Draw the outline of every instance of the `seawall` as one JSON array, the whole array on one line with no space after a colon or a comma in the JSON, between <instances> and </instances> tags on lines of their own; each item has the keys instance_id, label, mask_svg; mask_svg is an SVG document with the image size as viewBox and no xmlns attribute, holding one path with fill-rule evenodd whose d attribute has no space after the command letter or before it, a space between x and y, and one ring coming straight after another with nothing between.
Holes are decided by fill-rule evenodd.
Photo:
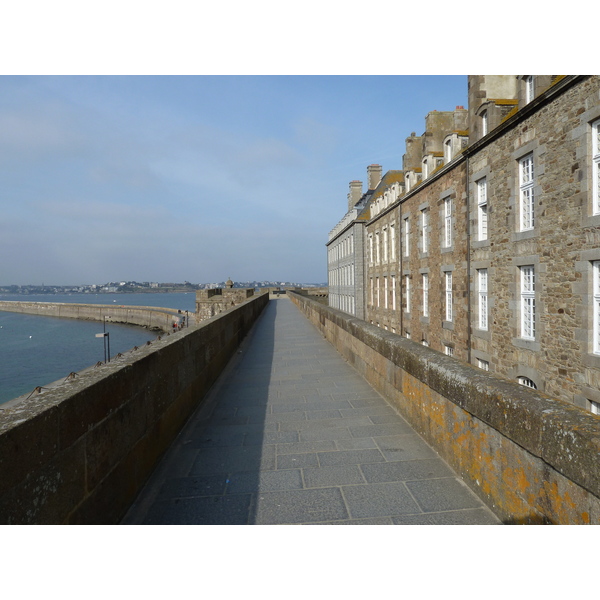
<instances>
[{"instance_id":1,"label":"seawall","mask_svg":"<svg viewBox=\"0 0 600 600\"><path fill-rule=\"evenodd\" d=\"M0 524L117 524L153 470L158 460L204 397L269 301L266 294L253 298L213 318L165 337L96 369L91 369L58 387L18 403L0 412Z\"/></svg>"},{"instance_id":2,"label":"seawall","mask_svg":"<svg viewBox=\"0 0 600 600\"><path fill-rule=\"evenodd\" d=\"M94 304L62 303L16 301L0 301L0 311L46 316L98 321L103 322L106 316L106 321L141 326L153 330L168 332L173 331L173 323L178 323L181 317L176 309L154 307Z\"/></svg>"},{"instance_id":3,"label":"seawall","mask_svg":"<svg viewBox=\"0 0 600 600\"><path fill-rule=\"evenodd\" d=\"M600 524L600 418L572 405L488 373L319 303L307 297L290 292L289 297L349 363L403 415L407 420L438 452L493 511L508 523Z\"/></svg>"}]
</instances>

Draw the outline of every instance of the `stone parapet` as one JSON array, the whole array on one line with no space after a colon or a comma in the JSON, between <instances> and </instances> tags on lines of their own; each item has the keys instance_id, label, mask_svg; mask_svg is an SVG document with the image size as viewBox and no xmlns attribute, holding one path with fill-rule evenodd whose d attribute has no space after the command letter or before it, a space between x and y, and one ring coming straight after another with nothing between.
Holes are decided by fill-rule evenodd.
<instances>
[{"instance_id":1,"label":"stone parapet","mask_svg":"<svg viewBox=\"0 0 600 600\"><path fill-rule=\"evenodd\" d=\"M292 293L290 298L333 345L410 423L441 455L501 519L511 523L600 524L600 418L570 404L483 371L407 339L395 335L312 300Z\"/></svg>"},{"instance_id":2,"label":"stone parapet","mask_svg":"<svg viewBox=\"0 0 600 600\"><path fill-rule=\"evenodd\" d=\"M162 454L170 445L188 418L198 406L268 302L267 294L249 299L233 309L199 324L163 338L98 368L89 370L58 387L19 402L0 412L0 524L117 524L132 503Z\"/></svg>"}]
</instances>

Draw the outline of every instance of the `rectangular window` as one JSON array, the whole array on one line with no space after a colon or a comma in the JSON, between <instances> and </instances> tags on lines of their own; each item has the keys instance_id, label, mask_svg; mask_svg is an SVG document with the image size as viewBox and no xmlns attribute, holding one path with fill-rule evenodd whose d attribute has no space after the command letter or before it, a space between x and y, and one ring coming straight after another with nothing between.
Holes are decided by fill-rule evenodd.
<instances>
[{"instance_id":1,"label":"rectangular window","mask_svg":"<svg viewBox=\"0 0 600 600\"><path fill-rule=\"evenodd\" d=\"M396 276L392 274L391 278L392 296L392 310L396 310Z\"/></svg>"},{"instance_id":2,"label":"rectangular window","mask_svg":"<svg viewBox=\"0 0 600 600\"><path fill-rule=\"evenodd\" d=\"M486 177L477 182L478 221L478 240L482 241L488 239L488 215L487 192L487 186Z\"/></svg>"},{"instance_id":3,"label":"rectangular window","mask_svg":"<svg viewBox=\"0 0 600 600\"><path fill-rule=\"evenodd\" d=\"M408 257L409 255L410 243L410 228L409 219L407 216L404 220L404 256Z\"/></svg>"},{"instance_id":4,"label":"rectangular window","mask_svg":"<svg viewBox=\"0 0 600 600\"><path fill-rule=\"evenodd\" d=\"M393 261L395 260L396 238L395 226L393 223L390 227L391 249L390 247L391 260Z\"/></svg>"},{"instance_id":5,"label":"rectangular window","mask_svg":"<svg viewBox=\"0 0 600 600\"><path fill-rule=\"evenodd\" d=\"M478 366L479 368L485 371L489 371L489 362L484 360L478 359L477 358Z\"/></svg>"},{"instance_id":6,"label":"rectangular window","mask_svg":"<svg viewBox=\"0 0 600 600\"><path fill-rule=\"evenodd\" d=\"M592 186L593 190L593 214L596 215L600 214L600 120L596 120L592 125L592 131L593 139L592 137L593 175L593 182Z\"/></svg>"},{"instance_id":7,"label":"rectangular window","mask_svg":"<svg viewBox=\"0 0 600 600\"><path fill-rule=\"evenodd\" d=\"M428 304L428 288L429 290L428 281L428 274L423 272L422 277L422 307L423 317L429 317Z\"/></svg>"},{"instance_id":8,"label":"rectangular window","mask_svg":"<svg viewBox=\"0 0 600 600\"><path fill-rule=\"evenodd\" d=\"M445 163L447 163L451 161L452 157L452 142L451 140L447 140L444 145L444 151Z\"/></svg>"},{"instance_id":9,"label":"rectangular window","mask_svg":"<svg viewBox=\"0 0 600 600\"><path fill-rule=\"evenodd\" d=\"M376 287L377 303L377 307L381 306L380 305L380 286L379 277L376 277Z\"/></svg>"},{"instance_id":10,"label":"rectangular window","mask_svg":"<svg viewBox=\"0 0 600 600\"><path fill-rule=\"evenodd\" d=\"M533 76L527 76L525 79L525 102L530 103L534 98L534 80Z\"/></svg>"},{"instance_id":11,"label":"rectangular window","mask_svg":"<svg viewBox=\"0 0 600 600\"><path fill-rule=\"evenodd\" d=\"M374 281L372 277L370 279L370 305L373 306L374 304Z\"/></svg>"},{"instance_id":12,"label":"rectangular window","mask_svg":"<svg viewBox=\"0 0 600 600\"><path fill-rule=\"evenodd\" d=\"M454 354L454 348L451 346L447 345L446 344L444 348L445 350L445 354L448 356L453 356Z\"/></svg>"},{"instance_id":13,"label":"rectangular window","mask_svg":"<svg viewBox=\"0 0 600 600\"><path fill-rule=\"evenodd\" d=\"M427 254L428 250L428 213L427 209L423 209L421 212L422 239L422 252Z\"/></svg>"},{"instance_id":14,"label":"rectangular window","mask_svg":"<svg viewBox=\"0 0 600 600\"><path fill-rule=\"evenodd\" d=\"M388 307L388 277L384 275L384 308L387 309Z\"/></svg>"},{"instance_id":15,"label":"rectangular window","mask_svg":"<svg viewBox=\"0 0 600 600\"><path fill-rule=\"evenodd\" d=\"M525 231L534 229L535 224L534 205L534 171L533 154L530 154L519 160L519 183L520 205L520 230Z\"/></svg>"},{"instance_id":16,"label":"rectangular window","mask_svg":"<svg viewBox=\"0 0 600 600\"><path fill-rule=\"evenodd\" d=\"M386 227L383 231L383 262L386 263L388 262L388 231Z\"/></svg>"},{"instance_id":17,"label":"rectangular window","mask_svg":"<svg viewBox=\"0 0 600 600\"><path fill-rule=\"evenodd\" d=\"M520 267L521 285L521 337L525 339L535 340L535 273L533 265Z\"/></svg>"},{"instance_id":18,"label":"rectangular window","mask_svg":"<svg viewBox=\"0 0 600 600\"><path fill-rule=\"evenodd\" d=\"M488 273L487 269L478 269L478 284L479 306L479 320L478 324L480 330L488 330Z\"/></svg>"},{"instance_id":19,"label":"rectangular window","mask_svg":"<svg viewBox=\"0 0 600 600\"><path fill-rule=\"evenodd\" d=\"M444 232L444 246L447 248L452 246L452 211L451 198L444 198L444 223L445 227Z\"/></svg>"},{"instance_id":20,"label":"rectangular window","mask_svg":"<svg viewBox=\"0 0 600 600\"><path fill-rule=\"evenodd\" d=\"M375 244L376 260L376 264L380 264L380 236L379 232L376 232L375 237Z\"/></svg>"},{"instance_id":21,"label":"rectangular window","mask_svg":"<svg viewBox=\"0 0 600 600\"><path fill-rule=\"evenodd\" d=\"M600 403L596 402L590 400L589 403L590 410L593 414L600 415Z\"/></svg>"},{"instance_id":22,"label":"rectangular window","mask_svg":"<svg viewBox=\"0 0 600 600\"><path fill-rule=\"evenodd\" d=\"M452 321L453 317L453 308L452 285L452 272L445 272L445 305L446 321Z\"/></svg>"},{"instance_id":23,"label":"rectangular window","mask_svg":"<svg viewBox=\"0 0 600 600\"><path fill-rule=\"evenodd\" d=\"M595 261L592 263L593 271L593 352L596 354L600 354L600 261Z\"/></svg>"},{"instance_id":24,"label":"rectangular window","mask_svg":"<svg viewBox=\"0 0 600 600\"><path fill-rule=\"evenodd\" d=\"M406 312L410 314L410 309L411 305L410 300L410 277L409 275L405 275L404 280L405 278L405 288L406 308Z\"/></svg>"},{"instance_id":25,"label":"rectangular window","mask_svg":"<svg viewBox=\"0 0 600 600\"><path fill-rule=\"evenodd\" d=\"M370 261L369 259L370 264L373 264L374 259L373 240L373 236L371 233L369 236L369 253Z\"/></svg>"}]
</instances>

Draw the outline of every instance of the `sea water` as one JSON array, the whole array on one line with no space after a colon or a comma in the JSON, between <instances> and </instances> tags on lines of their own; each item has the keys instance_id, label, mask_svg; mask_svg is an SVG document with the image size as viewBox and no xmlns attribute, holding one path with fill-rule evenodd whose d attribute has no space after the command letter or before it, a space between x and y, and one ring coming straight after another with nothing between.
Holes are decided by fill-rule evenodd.
<instances>
[{"instance_id":1,"label":"sea water","mask_svg":"<svg viewBox=\"0 0 600 600\"><path fill-rule=\"evenodd\" d=\"M0 312L0 404L22 395L30 394L35 388L66 378L70 374L104 361L104 340L95 336L103 331L103 324L99 322L4 312ZM195 293L161 293L157 294L96 294L52 295L0 295L0 300L10 300L40 302L59 302L147 306L173 308L193 313L195 309ZM106 322L106 330L110 336L110 354L123 353L156 338L158 334L144 328Z\"/></svg>"}]
</instances>

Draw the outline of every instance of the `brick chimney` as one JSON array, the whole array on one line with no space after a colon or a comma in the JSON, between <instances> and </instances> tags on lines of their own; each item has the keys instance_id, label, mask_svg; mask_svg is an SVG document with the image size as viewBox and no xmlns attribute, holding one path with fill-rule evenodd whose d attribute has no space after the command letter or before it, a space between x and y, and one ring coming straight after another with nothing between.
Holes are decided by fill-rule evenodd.
<instances>
[{"instance_id":1,"label":"brick chimney","mask_svg":"<svg viewBox=\"0 0 600 600\"><path fill-rule=\"evenodd\" d=\"M381 180L382 174L382 166L380 165L372 164L367 167L368 181L368 189L371 190L375 189Z\"/></svg>"},{"instance_id":2,"label":"brick chimney","mask_svg":"<svg viewBox=\"0 0 600 600\"><path fill-rule=\"evenodd\" d=\"M348 211L352 210L356 204L362 196L362 181L355 180L350 182L349 186L348 201Z\"/></svg>"}]
</instances>

